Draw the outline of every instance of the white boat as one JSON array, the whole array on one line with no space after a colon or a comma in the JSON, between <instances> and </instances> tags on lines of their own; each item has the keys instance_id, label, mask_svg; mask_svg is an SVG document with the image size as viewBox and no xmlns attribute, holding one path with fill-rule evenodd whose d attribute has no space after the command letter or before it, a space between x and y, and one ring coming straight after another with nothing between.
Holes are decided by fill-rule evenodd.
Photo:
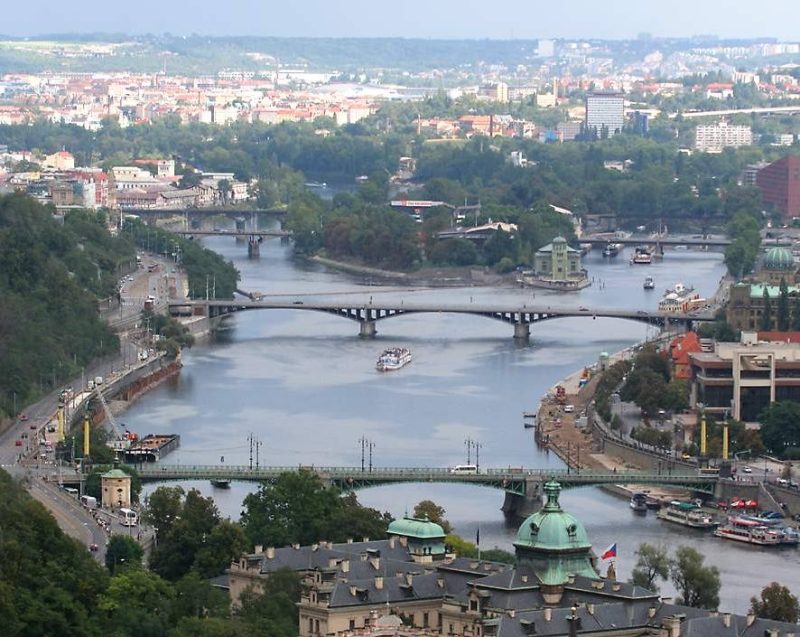
<instances>
[{"instance_id":1,"label":"white boat","mask_svg":"<svg viewBox=\"0 0 800 637\"><path fill-rule=\"evenodd\" d=\"M773 529L768 528L755 521L741 518L733 516L728 519L728 523L718 527L713 534L717 537L762 546L779 546L782 542L782 536Z\"/></svg>"},{"instance_id":2,"label":"white boat","mask_svg":"<svg viewBox=\"0 0 800 637\"><path fill-rule=\"evenodd\" d=\"M630 502L630 506L633 511L637 513L647 513L647 496L645 493L637 492L632 495Z\"/></svg>"},{"instance_id":3,"label":"white boat","mask_svg":"<svg viewBox=\"0 0 800 637\"><path fill-rule=\"evenodd\" d=\"M635 252L631 260L631 264L648 264L652 263L652 254L650 250L646 247L636 247Z\"/></svg>"},{"instance_id":4,"label":"white boat","mask_svg":"<svg viewBox=\"0 0 800 637\"><path fill-rule=\"evenodd\" d=\"M602 255L605 257L612 257L616 256L619 252L621 248L621 244L610 242L603 248Z\"/></svg>"},{"instance_id":5,"label":"white boat","mask_svg":"<svg viewBox=\"0 0 800 637\"><path fill-rule=\"evenodd\" d=\"M647 276L644 281L643 288L646 290L651 290L655 288L654 280L652 276Z\"/></svg>"},{"instance_id":6,"label":"white boat","mask_svg":"<svg viewBox=\"0 0 800 637\"><path fill-rule=\"evenodd\" d=\"M381 354L377 362L376 367L378 371L394 371L400 369L411 362L412 358L411 352L408 348L396 347L384 350Z\"/></svg>"},{"instance_id":7,"label":"white boat","mask_svg":"<svg viewBox=\"0 0 800 637\"><path fill-rule=\"evenodd\" d=\"M713 517L703 512L697 505L689 503L672 501L668 507L661 508L656 515L660 519L693 528L702 529L708 529L713 528L717 524Z\"/></svg>"}]
</instances>

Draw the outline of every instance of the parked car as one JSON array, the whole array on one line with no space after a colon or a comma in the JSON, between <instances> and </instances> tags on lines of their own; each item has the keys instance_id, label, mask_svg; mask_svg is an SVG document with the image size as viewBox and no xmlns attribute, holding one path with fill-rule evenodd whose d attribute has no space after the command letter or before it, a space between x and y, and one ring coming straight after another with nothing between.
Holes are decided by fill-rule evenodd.
<instances>
[{"instance_id":1,"label":"parked car","mask_svg":"<svg viewBox=\"0 0 800 637\"><path fill-rule=\"evenodd\" d=\"M748 473L748 474L752 473L752 468L748 466L744 466L742 469L743 474L744 473Z\"/></svg>"}]
</instances>

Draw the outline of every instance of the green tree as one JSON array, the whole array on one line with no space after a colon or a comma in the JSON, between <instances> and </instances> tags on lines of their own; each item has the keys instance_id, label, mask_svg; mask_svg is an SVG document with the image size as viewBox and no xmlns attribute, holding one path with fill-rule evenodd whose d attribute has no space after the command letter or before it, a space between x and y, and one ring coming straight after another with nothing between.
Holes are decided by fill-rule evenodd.
<instances>
[{"instance_id":1,"label":"green tree","mask_svg":"<svg viewBox=\"0 0 800 637\"><path fill-rule=\"evenodd\" d=\"M800 331L800 294L795 294L794 298L792 316L792 320L791 329L794 331Z\"/></svg>"},{"instance_id":2,"label":"green tree","mask_svg":"<svg viewBox=\"0 0 800 637\"><path fill-rule=\"evenodd\" d=\"M138 568L142 566L143 548L133 539L125 535L117 534L113 534L106 547L105 564L113 576L119 568Z\"/></svg>"},{"instance_id":3,"label":"green tree","mask_svg":"<svg viewBox=\"0 0 800 637\"><path fill-rule=\"evenodd\" d=\"M655 592L659 591L658 579L666 581L669 576L669 559L666 547L660 546L656 546L646 543L642 543L636 551L637 561L632 573L631 583Z\"/></svg>"},{"instance_id":4,"label":"green tree","mask_svg":"<svg viewBox=\"0 0 800 637\"><path fill-rule=\"evenodd\" d=\"M237 616L247 625L256 629L256 634L274 637L295 637L298 633L298 614L296 604L300 601L301 583L299 575L288 569L281 569L271 574L263 585L263 592L258 592L251 589L244 592L240 599L240 607L237 611Z\"/></svg>"},{"instance_id":5,"label":"green tree","mask_svg":"<svg viewBox=\"0 0 800 637\"><path fill-rule=\"evenodd\" d=\"M173 487L159 486L147 497L142 517L144 521L155 529L157 542L171 532L173 524L178 520L182 509L182 503L185 492L182 487L178 486Z\"/></svg>"},{"instance_id":6,"label":"green tree","mask_svg":"<svg viewBox=\"0 0 800 637\"><path fill-rule=\"evenodd\" d=\"M781 277L779 289L779 295L777 305L777 329L780 331L788 331L790 324L790 310L788 294L788 288L785 279Z\"/></svg>"},{"instance_id":7,"label":"green tree","mask_svg":"<svg viewBox=\"0 0 800 637\"><path fill-rule=\"evenodd\" d=\"M772 328L772 311L770 298L767 285L766 287L765 285L763 295L763 309L760 320L760 331L770 331Z\"/></svg>"},{"instance_id":8,"label":"green tree","mask_svg":"<svg viewBox=\"0 0 800 637\"><path fill-rule=\"evenodd\" d=\"M800 404L790 401L776 401L768 406L760 415L759 419L762 425L760 431L762 441L768 452L781 456L788 448L800 447Z\"/></svg>"},{"instance_id":9,"label":"green tree","mask_svg":"<svg viewBox=\"0 0 800 637\"><path fill-rule=\"evenodd\" d=\"M431 500L422 500L414 507L413 516L418 519L427 519L440 525L446 534L452 533L452 527L445 517L446 510Z\"/></svg>"},{"instance_id":10,"label":"green tree","mask_svg":"<svg viewBox=\"0 0 800 637\"><path fill-rule=\"evenodd\" d=\"M762 589L760 599L751 597L751 612L758 617L794 624L800 619L800 604L797 597L791 594L788 588L776 582L772 583Z\"/></svg>"},{"instance_id":11,"label":"green tree","mask_svg":"<svg viewBox=\"0 0 800 637\"><path fill-rule=\"evenodd\" d=\"M709 610L716 610L719 605L719 593L721 586L719 571L716 567L704 567L704 556L694 549L687 546L681 546L676 550L675 557L670 560L670 578L679 595L678 603Z\"/></svg>"},{"instance_id":12,"label":"green tree","mask_svg":"<svg viewBox=\"0 0 800 637\"><path fill-rule=\"evenodd\" d=\"M165 634L171 624L174 592L170 585L155 574L142 569L125 569L118 572L112 579L108 587L99 598L98 607L106 630L111 634L132 635L132 627L136 627L135 634L156 636Z\"/></svg>"}]
</instances>

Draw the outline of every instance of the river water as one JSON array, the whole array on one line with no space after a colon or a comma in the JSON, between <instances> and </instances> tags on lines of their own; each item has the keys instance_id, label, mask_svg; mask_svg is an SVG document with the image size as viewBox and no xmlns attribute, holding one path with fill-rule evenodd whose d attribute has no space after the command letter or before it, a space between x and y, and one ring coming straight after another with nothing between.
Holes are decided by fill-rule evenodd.
<instances>
[{"instance_id":1,"label":"river water","mask_svg":"<svg viewBox=\"0 0 800 637\"><path fill-rule=\"evenodd\" d=\"M160 387L132 406L125 416L127 427L140 433L173 432L181 434L181 447L164 462L191 464L249 464L248 434L261 441L257 460L263 465L360 465L362 435L372 442L374 466L449 466L466 462L466 438L479 441L482 466L563 467L559 458L535 448L530 431L523 429L522 412L535 409L541 396L562 378L596 360L602 351L614 352L654 335L653 329L632 321L584 317L549 321L534 325L528 347L515 345L512 326L483 318L443 314L401 316L379 322L375 340L360 340L357 323L326 314L299 310L252 311L235 316L215 338L184 353L184 367L178 379ZM474 287L406 292L386 286L370 286L361 278L292 259L290 247L273 240L262 243L260 260L247 260L246 247L223 237L207 239L207 245L232 260L242 273L241 288L270 294L307 295L308 299L343 293L365 302L379 295L396 299L429 298L450 302L523 301L654 310L663 290L679 280L706 295L713 294L724 271L720 253L669 251L664 261L647 266L629 266L627 253L604 260L596 250L584 259L595 285L576 293ZM722 608L745 613L750 597L771 581L779 581L800 592L800 550L790 548L771 551L736 545L656 520L653 514L634 516L626 502L595 488L580 488L563 493L563 506L582 520L598 553L616 541L618 545L617 575L629 577L640 541L675 547L689 542L723 573ZM358 493L360 502L401 516L426 497L443 506L457 533L473 541L479 527L482 548L499 547L510 550L516 528L507 526L501 513L502 493L488 488L427 484L371 488ZM214 496L223 514L238 518L242 499L253 485L235 484L227 492L200 482L186 484ZM412 348L414 362L397 373L378 374L373 366L380 351L394 344ZM646 274L655 277L656 291L642 290ZM661 589L666 596L674 593L667 583Z\"/></svg>"}]
</instances>

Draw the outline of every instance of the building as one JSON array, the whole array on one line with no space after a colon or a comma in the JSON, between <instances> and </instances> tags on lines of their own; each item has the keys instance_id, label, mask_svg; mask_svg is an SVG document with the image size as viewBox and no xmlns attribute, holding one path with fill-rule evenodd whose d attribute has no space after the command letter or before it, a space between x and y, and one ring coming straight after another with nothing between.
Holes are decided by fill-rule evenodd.
<instances>
[{"instance_id":1,"label":"building","mask_svg":"<svg viewBox=\"0 0 800 637\"><path fill-rule=\"evenodd\" d=\"M582 267L581 252L569 246L563 237L556 236L551 243L544 246L537 251L534 258L534 275L539 278L565 282L567 281L585 278L585 272Z\"/></svg>"},{"instance_id":2,"label":"building","mask_svg":"<svg viewBox=\"0 0 800 637\"><path fill-rule=\"evenodd\" d=\"M587 94L585 101L585 118L584 123L587 131L596 131L600 138L612 136L622 131L624 123L624 101L623 94L618 92L594 92Z\"/></svg>"},{"instance_id":3,"label":"building","mask_svg":"<svg viewBox=\"0 0 800 637\"><path fill-rule=\"evenodd\" d=\"M731 286L728 305L726 311L726 319L729 325L735 330L755 330L761 327L765 304L764 296L765 291L770 300L771 326L776 323L776 307L780 292L778 285L766 285L758 283L740 283ZM787 281L788 294L790 298L790 306L794 305L794 299L800 292L800 287L791 284Z\"/></svg>"},{"instance_id":4,"label":"building","mask_svg":"<svg viewBox=\"0 0 800 637\"><path fill-rule=\"evenodd\" d=\"M74 158L72 154L64 150L63 150L47 156L42 162L42 167L51 168L57 170L72 170L75 166Z\"/></svg>"},{"instance_id":5,"label":"building","mask_svg":"<svg viewBox=\"0 0 800 637\"><path fill-rule=\"evenodd\" d=\"M127 508L131 506L131 476L119 469L113 469L101 475L101 506L104 508L118 508L123 507Z\"/></svg>"},{"instance_id":6,"label":"building","mask_svg":"<svg viewBox=\"0 0 800 637\"><path fill-rule=\"evenodd\" d=\"M731 125L724 121L710 125L698 125L695 130L695 149L701 152L720 153L724 148L731 147L752 146L753 136L751 127L742 125Z\"/></svg>"},{"instance_id":7,"label":"building","mask_svg":"<svg viewBox=\"0 0 800 637\"><path fill-rule=\"evenodd\" d=\"M229 568L229 590L234 606L245 588L258 587L277 570L287 568L300 574L304 584L298 608L300 637L348 637L352 635L426 635L454 637L522 637L540 635L551 637L686 637L694 635L729 637L738 634L786 636L797 628L785 623L717 613L663 602L658 594L631 584L615 581L612 563L607 578L599 576L597 559L582 522L561 508L559 483L551 481L542 487L547 499L541 510L528 517L519 528L515 541L516 564L504 564L454 556L446 551L442 527L429 521L406 518L393 522L388 529L388 539L334 544L323 542L306 547L294 546L280 549L257 547L255 553L244 555Z\"/></svg>"},{"instance_id":8,"label":"building","mask_svg":"<svg viewBox=\"0 0 800 637\"><path fill-rule=\"evenodd\" d=\"M781 213L785 221L789 221L794 218L800 216L800 157L793 155L788 155L759 170L756 177L756 184L761 192L763 202L772 206Z\"/></svg>"},{"instance_id":9,"label":"building","mask_svg":"<svg viewBox=\"0 0 800 637\"><path fill-rule=\"evenodd\" d=\"M687 380L691 378L691 354L701 352L702 348L697 333L692 330L687 333L674 338L670 343L669 348L670 359L672 364L673 377L678 379Z\"/></svg>"},{"instance_id":10,"label":"building","mask_svg":"<svg viewBox=\"0 0 800 637\"><path fill-rule=\"evenodd\" d=\"M778 341L762 341L756 332L743 331L740 343L716 342L713 352L695 352L690 354L692 369L692 381L690 400L693 407L702 404L705 411L722 416L729 413L732 418L748 422L756 421L761 411L773 402L786 400L800 402L800 344L791 339Z\"/></svg>"}]
</instances>

